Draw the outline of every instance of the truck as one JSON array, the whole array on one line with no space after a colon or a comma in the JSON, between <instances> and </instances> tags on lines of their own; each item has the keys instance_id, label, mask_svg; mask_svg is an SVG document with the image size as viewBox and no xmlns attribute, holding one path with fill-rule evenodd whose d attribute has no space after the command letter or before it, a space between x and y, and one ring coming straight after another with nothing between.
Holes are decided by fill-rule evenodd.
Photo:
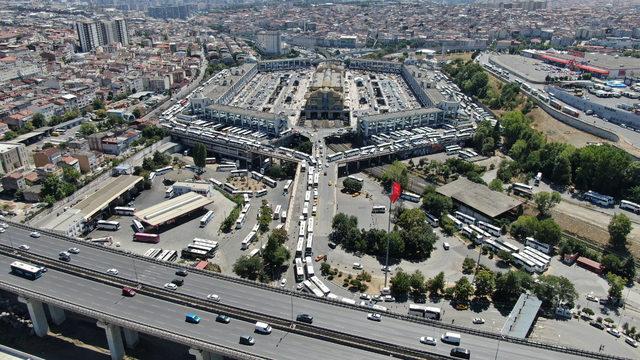
<instances>
[{"instance_id":1,"label":"truck","mask_svg":"<svg viewBox=\"0 0 640 360\"><path fill-rule=\"evenodd\" d=\"M441 336L441 340L446 343L457 345L460 345L461 338L460 334L451 332L447 332Z\"/></svg>"}]
</instances>

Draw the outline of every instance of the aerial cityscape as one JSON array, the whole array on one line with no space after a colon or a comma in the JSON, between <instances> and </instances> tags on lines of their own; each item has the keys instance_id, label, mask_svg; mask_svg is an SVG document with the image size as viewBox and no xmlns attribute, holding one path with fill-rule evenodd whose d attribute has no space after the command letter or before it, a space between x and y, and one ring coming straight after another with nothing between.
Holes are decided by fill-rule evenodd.
<instances>
[{"instance_id":1,"label":"aerial cityscape","mask_svg":"<svg viewBox=\"0 0 640 360\"><path fill-rule=\"evenodd\" d=\"M640 0L409 0L405 1L137 0L0 0L0 267L0 360L112 360L333 359L640 359Z\"/></svg>"}]
</instances>

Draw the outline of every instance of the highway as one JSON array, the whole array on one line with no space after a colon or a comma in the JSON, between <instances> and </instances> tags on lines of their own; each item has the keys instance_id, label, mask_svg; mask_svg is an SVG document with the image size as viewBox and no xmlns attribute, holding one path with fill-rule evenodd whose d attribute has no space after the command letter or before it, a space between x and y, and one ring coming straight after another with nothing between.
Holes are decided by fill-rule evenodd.
<instances>
[{"instance_id":1,"label":"highway","mask_svg":"<svg viewBox=\"0 0 640 360\"><path fill-rule=\"evenodd\" d=\"M184 285L176 291L198 298L203 298L211 292L220 295L222 303L265 314L286 319L301 313L308 313L314 316L314 326L418 349L447 354L452 346L440 343L435 347L426 348L417 341L420 336L430 336L439 337L444 331L443 329L384 316L382 322L376 323L366 320L366 312L294 296L281 292L260 288L222 277L215 277L191 272L186 278ZM81 253L72 255L72 264L104 273L109 267L118 269L120 277L148 285L160 287L173 279L176 267L165 264L159 264L149 260L92 244L80 244L69 239L51 236L44 234L38 238L29 237L30 231L11 224L5 233L0 234L0 243L14 247L24 244L31 246L29 252L55 259L58 257L58 253L71 247L78 247ZM462 334L462 345L472 350L474 358L515 359L580 359L584 357L501 341L499 347L497 340L466 334ZM74 295L70 299L85 300L78 293L90 292L92 296L103 297L107 300L115 301L110 294L112 290L101 289L100 285L71 278L66 286L65 293ZM156 317L166 309L161 311L152 311L142 318L144 322L157 321ZM45 283L46 279L57 278L52 270L42 279L33 283ZM323 359L334 344L328 347L325 342L321 352ZM181 319L186 308L175 309L180 316L174 315L171 319ZM162 327L169 326L173 323L163 316ZM23 279L12 277L12 284L24 283ZM306 344L307 339L298 341L298 345ZM354 358L351 354L346 357L338 356L334 358ZM115 291L115 296L119 298L119 291ZM168 302L162 302L163 306L168 306ZM234 341L239 335L234 333ZM282 354L278 353L278 358L282 358ZM59 275L64 278L70 275Z\"/></svg>"},{"instance_id":2,"label":"highway","mask_svg":"<svg viewBox=\"0 0 640 360\"><path fill-rule=\"evenodd\" d=\"M0 272L0 289L7 283L56 298L67 303L83 306L91 310L105 313L176 334L197 339L219 346L232 348L265 358L298 359L301 352L320 355L336 359L383 359L388 357L337 344L328 345L324 341L274 329L270 335L254 334L254 324L234 319L228 324L219 323L215 321L216 314L193 309L180 305L139 294L133 297L123 297L119 288L70 275L50 269L42 278L32 281L16 276L6 271ZM185 322L185 314L193 311L203 319L198 325ZM256 340L256 344L252 346L239 345L239 338L243 335L252 335ZM15 259L0 254L0 261L8 266Z\"/></svg>"}]
</instances>

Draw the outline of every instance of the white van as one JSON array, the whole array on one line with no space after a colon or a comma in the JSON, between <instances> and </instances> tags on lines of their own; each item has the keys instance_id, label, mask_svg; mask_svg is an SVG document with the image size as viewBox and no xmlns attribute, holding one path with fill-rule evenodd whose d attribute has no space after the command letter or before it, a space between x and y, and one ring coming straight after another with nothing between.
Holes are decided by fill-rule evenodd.
<instances>
[{"instance_id":1,"label":"white van","mask_svg":"<svg viewBox=\"0 0 640 360\"><path fill-rule=\"evenodd\" d=\"M266 323L260 322L256 322L255 327L255 331L259 333L266 334L270 334L272 330L271 326Z\"/></svg>"},{"instance_id":2,"label":"white van","mask_svg":"<svg viewBox=\"0 0 640 360\"><path fill-rule=\"evenodd\" d=\"M390 289L389 287L385 287L383 288L382 288L380 292L382 296L383 295L390 295L391 293Z\"/></svg>"},{"instance_id":3,"label":"white van","mask_svg":"<svg viewBox=\"0 0 640 360\"><path fill-rule=\"evenodd\" d=\"M446 343L457 345L459 345L461 340L461 338L460 334L451 332L447 332L441 336L441 340Z\"/></svg>"}]
</instances>

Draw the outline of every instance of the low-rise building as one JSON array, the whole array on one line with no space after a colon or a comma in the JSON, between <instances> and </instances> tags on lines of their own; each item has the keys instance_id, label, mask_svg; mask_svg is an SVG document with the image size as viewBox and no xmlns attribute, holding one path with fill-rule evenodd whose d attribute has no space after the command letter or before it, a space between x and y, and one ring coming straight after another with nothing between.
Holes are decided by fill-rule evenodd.
<instances>
[{"instance_id":1,"label":"low-rise building","mask_svg":"<svg viewBox=\"0 0 640 360\"><path fill-rule=\"evenodd\" d=\"M49 164L58 164L62 159L62 153L58 148L54 147L50 147L37 152L33 154L34 159L34 163L36 167L40 167Z\"/></svg>"},{"instance_id":2,"label":"low-rise building","mask_svg":"<svg viewBox=\"0 0 640 360\"><path fill-rule=\"evenodd\" d=\"M206 197L210 197L213 191L213 187L211 183L207 182L177 182L173 184L174 196L178 196L190 192L195 192Z\"/></svg>"},{"instance_id":3,"label":"low-rise building","mask_svg":"<svg viewBox=\"0 0 640 360\"><path fill-rule=\"evenodd\" d=\"M4 190L16 191L25 189L27 186L26 181L22 173L18 171L10 173L2 178L2 183Z\"/></svg>"}]
</instances>

